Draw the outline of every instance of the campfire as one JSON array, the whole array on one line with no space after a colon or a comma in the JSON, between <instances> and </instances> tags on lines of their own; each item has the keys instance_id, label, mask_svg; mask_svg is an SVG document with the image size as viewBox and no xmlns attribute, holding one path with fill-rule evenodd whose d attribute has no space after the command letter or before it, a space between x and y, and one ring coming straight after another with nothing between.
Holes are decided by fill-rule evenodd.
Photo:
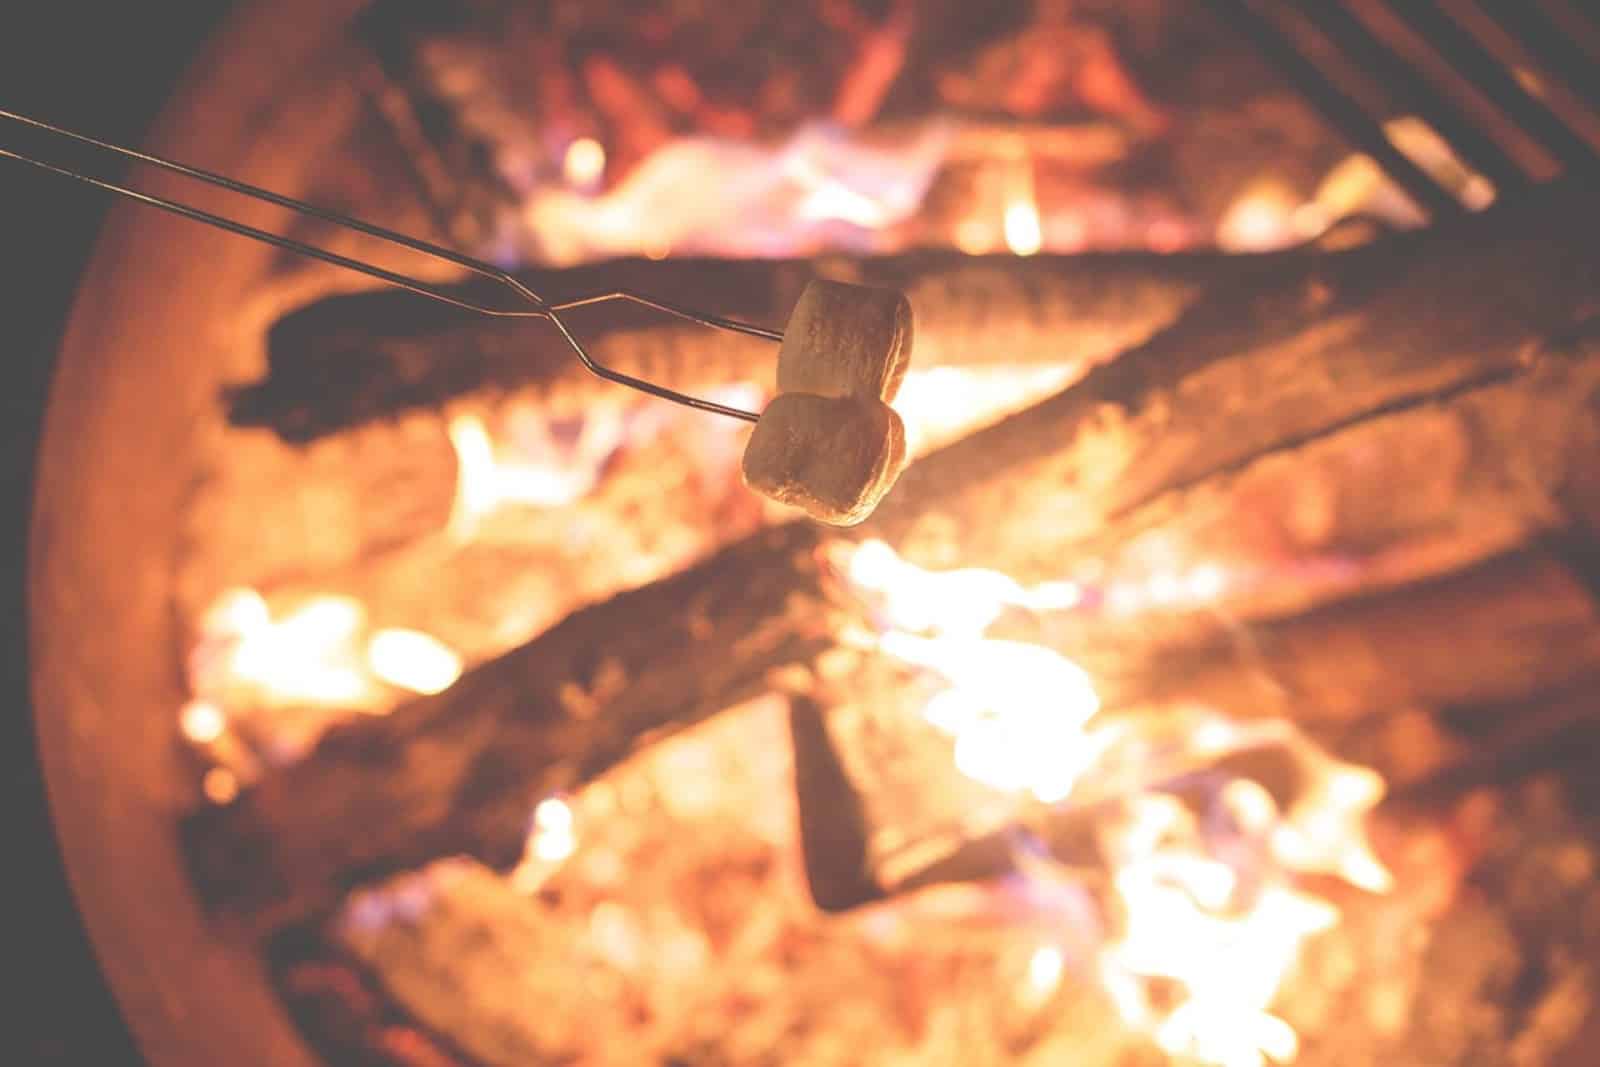
<instances>
[{"instance_id":1,"label":"campfire","mask_svg":"<svg viewBox=\"0 0 1600 1067\"><path fill-rule=\"evenodd\" d=\"M1378 128L1460 211L1443 218L1342 137L1223 20L1192 25L1174 4L820 3L710 15L691 5L443 5L373 4L350 33L372 60L344 152L318 179L329 202L407 182L439 237L507 266L552 299L621 287L776 328L815 277L903 290L917 322L911 369L896 400L912 460L894 490L858 528L823 528L746 490L739 469L749 427L594 381L542 324L473 316L394 292L358 291L320 265L277 264L254 293L238 375L210 414L215 459L188 492L171 580L186 698L170 710L192 786L181 830L194 887L218 928L259 946L292 1016L328 1061L414 1067L610 1064L892 1063L1173 1065L1565 1063L1593 1032L1595 826L1558 781L1562 743L1586 720L1600 649L1593 543L1600 422L1593 194L1569 174L1523 190L1420 114L1386 105ZM631 310L571 316L603 363L740 409L761 410L774 395L775 346Z\"/></svg>"}]
</instances>

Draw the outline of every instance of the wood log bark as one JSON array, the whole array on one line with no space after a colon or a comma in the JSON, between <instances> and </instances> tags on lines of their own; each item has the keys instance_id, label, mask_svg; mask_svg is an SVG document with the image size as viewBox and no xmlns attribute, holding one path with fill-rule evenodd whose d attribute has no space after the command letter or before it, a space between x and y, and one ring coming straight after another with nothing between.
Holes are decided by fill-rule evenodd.
<instances>
[{"instance_id":1,"label":"wood log bark","mask_svg":"<svg viewBox=\"0 0 1600 1067\"><path fill-rule=\"evenodd\" d=\"M456 851L507 867L520 855L532 804L544 795L582 783L664 729L673 732L725 707L725 700L764 691L769 667L810 658L831 645L833 625L810 597L819 586L816 529L795 525L764 532L673 577L576 612L526 647L467 673L446 692L407 704L389 717L332 728L311 757L263 780L232 805L200 811L185 824L198 883L214 904L253 915L259 923L302 917L334 902L345 888Z\"/></svg>"},{"instance_id":2,"label":"wood log bark","mask_svg":"<svg viewBox=\"0 0 1600 1067\"><path fill-rule=\"evenodd\" d=\"M1081 257L981 258L929 252L835 266L798 261L629 261L520 275L533 290L552 301L621 288L726 317L780 328L804 286L820 270L849 280L903 288L911 295L916 317L916 361L919 366L1054 362L1093 365L1174 321L1202 293L1240 276L1284 270L1286 262L1307 263L1304 255L1250 257L1115 255ZM463 394L533 387L553 403L579 403L595 390L616 388L588 374L546 322L486 317L391 290L333 297L286 316L270 331L267 377L229 393L230 418L235 426L267 426L287 440L301 442L417 408L431 408ZM597 360L621 371L685 391L749 381L770 385L775 373L776 350L765 341L682 322L624 304L570 312L570 320ZM505 302L505 293L467 284L462 292Z\"/></svg>"},{"instance_id":3,"label":"wood log bark","mask_svg":"<svg viewBox=\"0 0 1600 1067\"><path fill-rule=\"evenodd\" d=\"M1318 280L1291 279L1251 299L1196 308L1182 323L1054 398L914 464L882 510L852 535L885 537L922 562L1000 566L1029 580L1060 576L1064 560L1119 521L1173 493L1222 493L1264 477L1261 465L1299 450L1418 443L1385 421L1453 403L1493 451L1533 424L1553 379L1579 374L1581 402L1503 466L1472 451L1466 494L1422 492L1409 510L1338 509L1337 537L1314 539L1319 559L1383 555L1382 594L1333 605L1252 630L1253 643L1224 638L1228 585L1169 628L1151 618L1078 625L1044 639L1088 664L1111 704L1204 698L1235 714L1358 715L1397 701L1456 701L1510 693L1525 677L1545 689L1594 660L1600 628L1588 590L1569 567L1538 547L1507 554L1505 544L1566 523L1575 457L1595 440L1592 360L1532 359L1590 315L1600 271L1591 229L1548 205L1506 209L1454 231L1331 258ZM734 545L687 572L581 612L524 648L474 670L446 693L336 731L306 760L188 825L201 887L217 908L269 918L302 916L330 902L343 887L448 852L465 851L498 865L515 859L529 805L540 795L602 769L648 732L692 723L749 694L767 671L826 649L837 635L814 528L796 523ZM1500 538L1481 536L1468 515L1461 538L1437 540L1459 507L1476 499L1491 501ZM1365 591L1358 566L1340 586L1308 592L1290 608ZM1400 587L1496 551L1508 558L1408 589ZM1428 464L1418 473L1398 468L1393 500L1435 477ZM563 708L562 689L575 683L593 717L575 717ZM1128 649L1128 637L1147 625L1157 635ZM1246 524L1251 513L1227 506L1216 513ZM596 678L607 653L620 665ZM1496 486L1533 476L1533 488Z\"/></svg>"}]
</instances>

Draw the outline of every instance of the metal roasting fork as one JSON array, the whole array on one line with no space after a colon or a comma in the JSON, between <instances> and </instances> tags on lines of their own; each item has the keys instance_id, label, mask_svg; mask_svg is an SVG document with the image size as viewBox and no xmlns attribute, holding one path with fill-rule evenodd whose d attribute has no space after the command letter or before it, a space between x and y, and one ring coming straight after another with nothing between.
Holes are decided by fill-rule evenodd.
<instances>
[{"instance_id":1,"label":"metal roasting fork","mask_svg":"<svg viewBox=\"0 0 1600 1067\"><path fill-rule=\"evenodd\" d=\"M1370 115L1318 58L1332 54L1430 126L1464 162L1488 180L1501 198L1525 191L1537 176L1486 128L1492 114L1508 121L1564 174L1600 184L1600 148L1572 119L1600 114L1600 20L1591 0L1224 0L1206 0L1218 17L1245 37L1316 110L1356 148L1368 154L1432 220L1462 214L1463 202L1392 143L1377 118ZM1430 55L1439 62L1431 77L1408 57L1402 38L1411 38L1410 56ZM1308 30L1332 50L1310 48ZM1548 91L1553 84L1565 91L1560 97ZM1587 37L1593 56L1578 39ZM1565 21L1553 12L1565 9Z\"/></svg>"},{"instance_id":2,"label":"metal roasting fork","mask_svg":"<svg viewBox=\"0 0 1600 1067\"><path fill-rule=\"evenodd\" d=\"M1525 161L1519 161L1461 101L1461 87L1477 95L1566 172L1600 183L1600 148L1568 121L1574 108L1600 115L1600 65L1568 32L1577 23L1589 30L1591 43L1600 39L1600 16L1572 0L1371 0L1359 5L1347 0L1206 0L1216 14L1250 40L1323 117L1358 149L1367 153L1432 220L1463 214L1463 201L1395 146L1377 120L1326 71L1302 44L1309 28L1351 67L1412 111L1448 142L1459 158L1493 184L1498 198L1521 192L1533 182ZM692 408L750 422L758 421L755 413L667 388L601 365L587 351L559 313L592 304L627 301L709 327L781 342L781 332L672 305L629 290L612 290L558 303L547 301L503 268L434 244L186 164L111 144L0 108L2 120L278 206L454 264L510 290L523 306L508 309L475 302L426 281L0 146L0 158L13 159L227 231L358 272L425 297L490 316L548 319L589 371L602 378ZM1414 65L1394 39L1397 26L1435 56L1458 84L1452 93ZM1506 41L1566 91L1567 118L1525 70L1504 60ZM1548 12L1557 3L1568 5L1567 27ZM1500 54L1485 41L1485 28L1502 37ZM1478 14L1476 31L1459 17L1465 7ZM1387 15L1384 27L1371 19L1371 14Z\"/></svg>"},{"instance_id":3,"label":"metal roasting fork","mask_svg":"<svg viewBox=\"0 0 1600 1067\"><path fill-rule=\"evenodd\" d=\"M782 332L673 305L627 290L613 290L559 302L547 301L507 271L486 262L422 240L186 164L109 143L0 108L0 119L114 155L128 161L149 165L351 230L454 264L510 290L525 307L500 308L468 299L425 281L169 199L138 191L120 183L1 146L0 157L17 161L240 235L373 277L394 286L451 305L495 317L548 319L590 372L603 379L696 409L753 423L759 419L756 413L687 394L609 368L592 358L559 313L581 307L615 301L632 302L694 323L774 341L782 341Z\"/></svg>"}]
</instances>

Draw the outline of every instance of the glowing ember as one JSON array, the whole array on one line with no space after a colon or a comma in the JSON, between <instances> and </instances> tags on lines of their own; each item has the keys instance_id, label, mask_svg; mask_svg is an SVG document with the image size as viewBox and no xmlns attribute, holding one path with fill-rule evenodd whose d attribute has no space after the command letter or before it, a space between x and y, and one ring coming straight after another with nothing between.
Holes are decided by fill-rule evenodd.
<instances>
[{"instance_id":1,"label":"glowing ember","mask_svg":"<svg viewBox=\"0 0 1600 1067\"><path fill-rule=\"evenodd\" d=\"M202 780L202 790L207 800L214 804L221 805L228 804L238 796L239 784L236 775L224 768L216 767L208 770Z\"/></svg>"},{"instance_id":2,"label":"glowing ember","mask_svg":"<svg viewBox=\"0 0 1600 1067\"><path fill-rule=\"evenodd\" d=\"M263 598L252 590L227 592L206 616L205 631L191 674L191 686L199 697L221 696L223 705L242 699L268 704L296 703L357 706L370 701L375 689L353 647L364 620L364 608L349 597L326 596L311 598L279 619L273 619Z\"/></svg>"},{"instance_id":3,"label":"glowing ember","mask_svg":"<svg viewBox=\"0 0 1600 1067\"><path fill-rule=\"evenodd\" d=\"M1295 884L1303 875L1333 876L1367 891L1386 891L1392 880L1367 843L1363 822L1384 791L1377 774L1333 760L1286 722L1237 724L1205 709L1184 709L1166 716L1098 721L1099 701L1086 674L1049 648L984 636L1008 607L1043 613L1083 609L1085 591L1067 583L1028 589L994 570L930 572L908 563L881 541L850 548L842 570L880 612L876 648L945 682L924 707L925 718L954 737L954 760L961 773L1001 791L1030 794L1054 810L1084 798L1107 812L1094 825L1111 885L1094 933L1094 969L1128 1025L1150 1036L1167 1054L1218 1067L1251 1067L1294 1060L1300 1043L1294 1028L1270 1011L1280 988L1298 964L1305 941L1339 922L1335 906ZM1203 567L1192 574L1159 576L1136 591L1139 598L1166 602L1215 591L1224 575ZM1293 764L1293 795L1278 796L1242 772L1224 770L1223 757L1264 758L1266 753ZM1017 854L1022 872L1040 885L1072 883L1077 877L1027 833ZM1059 982L1067 960L1058 948L1044 945L1030 958L1026 999L1036 1000ZM1083 922L1067 907L1062 923ZM1023 825L1039 817L1018 809Z\"/></svg>"},{"instance_id":4,"label":"glowing ember","mask_svg":"<svg viewBox=\"0 0 1600 1067\"><path fill-rule=\"evenodd\" d=\"M226 725L226 720L221 710L212 702L201 700L195 700L186 704L180 713L180 728L186 738L196 744L204 745L216 740L222 735Z\"/></svg>"},{"instance_id":5,"label":"glowing ember","mask_svg":"<svg viewBox=\"0 0 1600 1067\"><path fill-rule=\"evenodd\" d=\"M606 153L601 144L592 138L584 137L576 140L569 146L563 158L563 175L571 185L579 187L593 186L602 177L606 163Z\"/></svg>"},{"instance_id":6,"label":"glowing ember","mask_svg":"<svg viewBox=\"0 0 1600 1067\"><path fill-rule=\"evenodd\" d=\"M223 593L204 615L200 637L190 654L188 683L193 697L179 710L178 727L186 741L206 751L207 759L224 764L202 784L206 796L224 804L240 786L237 778L254 779L262 757L273 763L294 758L306 749L326 726L351 713L383 713L394 705L397 690L428 694L440 692L459 678L462 658L431 635L403 628L370 630L365 607L350 597L326 595L304 598L286 611L274 612L258 591L243 589Z\"/></svg>"},{"instance_id":7,"label":"glowing ember","mask_svg":"<svg viewBox=\"0 0 1600 1067\"><path fill-rule=\"evenodd\" d=\"M575 190L568 171L568 185L533 190L523 208L527 237L537 244L540 260L556 265L670 249L681 254L750 257L803 254L843 246L866 252L882 245L885 231L917 213L944 158L953 131L937 120L888 139L823 123L803 125L786 141L766 145L731 138L683 137L666 143L602 196Z\"/></svg>"},{"instance_id":8,"label":"glowing ember","mask_svg":"<svg viewBox=\"0 0 1600 1067\"><path fill-rule=\"evenodd\" d=\"M1263 180L1249 188L1228 207L1218 224L1217 244L1225 250L1243 252L1262 252L1284 247L1318 234L1327 223L1304 211L1293 191L1281 182Z\"/></svg>"},{"instance_id":9,"label":"glowing ember","mask_svg":"<svg viewBox=\"0 0 1600 1067\"><path fill-rule=\"evenodd\" d=\"M552 437L548 422L529 409L519 408L509 415L509 446L498 453L483 418L473 414L461 414L451 420L448 433L457 453L459 465L457 495L450 523L451 533L464 539L474 535L483 519L506 505L552 508L570 505L595 487L601 466L622 441L623 429L621 417L601 408L584 420L576 440L565 448Z\"/></svg>"},{"instance_id":10,"label":"glowing ember","mask_svg":"<svg viewBox=\"0 0 1600 1067\"><path fill-rule=\"evenodd\" d=\"M1056 365L1002 366L979 368L936 367L910 370L893 405L905 421L908 451L918 456L1063 389L1082 368L1068 361Z\"/></svg>"},{"instance_id":11,"label":"glowing ember","mask_svg":"<svg viewBox=\"0 0 1600 1067\"><path fill-rule=\"evenodd\" d=\"M1030 256L1039 252L1043 244L1042 226L1037 204L1031 197L1014 199L1005 209L1003 229L1007 246L1017 256Z\"/></svg>"},{"instance_id":12,"label":"glowing ember","mask_svg":"<svg viewBox=\"0 0 1600 1067\"><path fill-rule=\"evenodd\" d=\"M1061 949L1054 946L1041 946L1031 955L1028 966L1028 981L1033 991L1040 995L1048 994L1058 986L1063 976L1065 968L1065 957Z\"/></svg>"},{"instance_id":13,"label":"glowing ember","mask_svg":"<svg viewBox=\"0 0 1600 1067\"><path fill-rule=\"evenodd\" d=\"M1302 230L1320 229L1339 219L1356 214L1374 215L1402 227L1418 226L1425 220L1416 206L1367 154L1354 154L1335 166L1324 178L1303 213ZM1461 161L1447 142L1425 122L1413 116L1401 116L1384 123L1384 131L1390 141L1423 170L1461 198L1473 210L1487 206L1496 196L1493 184Z\"/></svg>"},{"instance_id":14,"label":"glowing ember","mask_svg":"<svg viewBox=\"0 0 1600 1067\"><path fill-rule=\"evenodd\" d=\"M367 657L373 673L390 684L422 694L438 693L449 687L461 675L462 663L459 655L432 636L415 630L387 629L374 633L367 645Z\"/></svg>"},{"instance_id":15,"label":"glowing ember","mask_svg":"<svg viewBox=\"0 0 1600 1067\"><path fill-rule=\"evenodd\" d=\"M522 860L511 874L512 885L525 892L534 892L577 850L576 818L571 806L559 797L547 797L539 802L533 813Z\"/></svg>"}]
</instances>

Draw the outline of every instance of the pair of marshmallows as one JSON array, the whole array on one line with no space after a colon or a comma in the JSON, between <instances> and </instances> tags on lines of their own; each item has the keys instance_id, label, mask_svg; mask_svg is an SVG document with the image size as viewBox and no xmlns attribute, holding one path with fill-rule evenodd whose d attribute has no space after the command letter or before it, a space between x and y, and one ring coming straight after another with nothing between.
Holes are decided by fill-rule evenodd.
<instances>
[{"instance_id":1,"label":"pair of marshmallows","mask_svg":"<svg viewBox=\"0 0 1600 1067\"><path fill-rule=\"evenodd\" d=\"M890 406L909 365L913 321L909 301L900 291L819 280L808 284L789 319L780 350L777 378L778 393L760 417L743 455L742 474L749 488L831 525L852 526L864 520L893 485L905 463L905 429L900 417Z\"/></svg>"}]
</instances>

